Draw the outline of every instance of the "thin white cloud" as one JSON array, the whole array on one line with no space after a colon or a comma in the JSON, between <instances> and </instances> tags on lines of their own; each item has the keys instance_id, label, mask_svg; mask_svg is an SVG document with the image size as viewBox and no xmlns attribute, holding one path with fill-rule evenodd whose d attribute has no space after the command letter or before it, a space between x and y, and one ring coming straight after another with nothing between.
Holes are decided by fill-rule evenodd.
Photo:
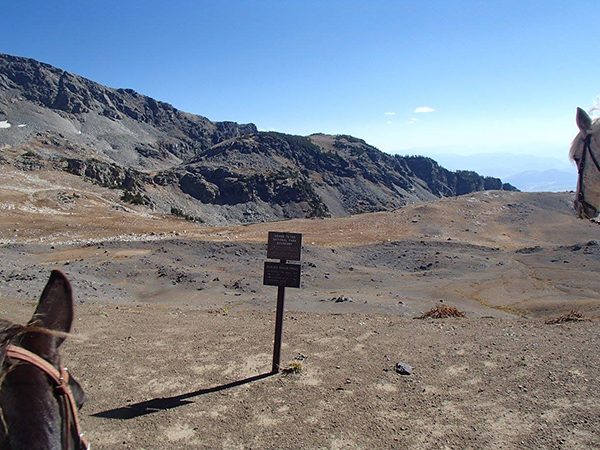
<instances>
[{"instance_id":1,"label":"thin white cloud","mask_svg":"<svg viewBox=\"0 0 600 450\"><path fill-rule=\"evenodd\" d=\"M415 118L411 118L408 123L411 125L412 125L419 121L419 119Z\"/></svg>"},{"instance_id":2,"label":"thin white cloud","mask_svg":"<svg viewBox=\"0 0 600 450\"><path fill-rule=\"evenodd\" d=\"M385 112L385 115L388 116L392 116L396 115L396 112Z\"/></svg>"},{"instance_id":3,"label":"thin white cloud","mask_svg":"<svg viewBox=\"0 0 600 450\"><path fill-rule=\"evenodd\" d=\"M430 113L435 111L435 109L430 107L419 107L415 109L414 113Z\"/></svg>"},{"instance_id":4,"label":"thin white cloud","mask_svg":"<svg viewBox=\"0 0 600 450\"><path fill-rule=\"evenodd\" d=\"M7 121L0 121L0 129L6 128L10 128L11 126L11 124Z\"/></svg>"},{"instance_id":5,"label":"thin white cloud","mask_svg":"<svg viewBox=\"0 0 600 450\"><path fill-rule=\"evenodd\" d=\"M600 116L600 95L596 97L594 101L594 106L587 112L592 116Z\"/></svg>"},{"instance_id":6,"label":"thin white cloud","mask_svg":"<svg viewBox=\"0 0 600 450\"><path fill-rule=\"evenodd\" d=\"M393 121L387 121L386 124L388 124L388 125L393 123L391 122Z\"/></svg>"}]
</instances>

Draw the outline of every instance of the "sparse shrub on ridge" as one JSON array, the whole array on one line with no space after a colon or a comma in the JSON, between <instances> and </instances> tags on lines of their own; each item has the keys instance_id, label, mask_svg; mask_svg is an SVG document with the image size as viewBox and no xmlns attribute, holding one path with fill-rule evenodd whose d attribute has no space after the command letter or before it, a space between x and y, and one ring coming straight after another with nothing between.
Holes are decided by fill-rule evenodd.
<instances>
[{"instance_id":1,"label":"sparse shrub on ridge","mask_svg":"<svg viewBox=\"0 0 600 450\"><path fill-rule=\"evenodd\" d=\"M545 324L558 324L566 322L577 321L583 321L587 320L583 314L575 310L571 310L570 312L553 319L549 319L545 321Z\"/></svg>"},{"instance_id":2,"label":"sparse shrub on ridge","mask_svg":"<svg viewBox=\"0 0 600 450\"><path fill-rule=\"evenodd\" d=\"M204 223L204 220L198 217L190 215L184 212L180 209L175 207L171 207L171 214L185 219L185 220L198 223Z\"/></svg>"},{"instance_id":3,"label":"sparse shrub on ridge","mask_svg":"<svg viewBox=\"0 0 600 450\"><path fill-rule=\"evenodd\" d=\"M424 319L431 318L435 319L453 317L465 317L465 313L453 306L439 305L435 307L424 313L420 316L416 318L420 319Z\"/></svg>"},{"instance_id":4,"label":"sparse shrub on ridge","mask_svg":"<svg viewBox=\"0 0 600 450\"><path fill-rule=\"evenodd\" d=\"M277 132L262 132L259 134L272 137L286 141L290 146L294 147L294 146L313 153L320 153L321 149L311 141L308 137L302 136L293 135Z\"/></svg>"},{"instance_id":5,"label":"sparse shrub on ridge","mask_svg":"<svg viewBox=\"0 0 600 450\"><path fill-rule=\"evenodd\" d=\"M149 198L145 195L143 195L139 192L135 193L131 192L132 191L124 190L121 196L121 200L128 203L135 205L149 205L151 202Z\"/></svg>"}]
</instances>

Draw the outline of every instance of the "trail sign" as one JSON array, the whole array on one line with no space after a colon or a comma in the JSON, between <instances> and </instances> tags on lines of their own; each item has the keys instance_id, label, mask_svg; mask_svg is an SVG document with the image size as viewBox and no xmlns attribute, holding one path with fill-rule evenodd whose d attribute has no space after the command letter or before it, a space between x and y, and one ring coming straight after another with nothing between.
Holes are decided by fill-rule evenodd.
<instances>
[{"instance_id":1,"label":"trail sign","mask_svg":"<svg viewBox=\"0 0 600 450\"><path fill-rule=\"evenodd\" d=\"M270 262L264 262L264 271L263 284L273 286L300 288L301 268L300 264L290 264Z\"/></svg>"},{"instance_id":2,"label":"trail sign","mask_svg":"<svg viewBox=\"0 0 600 450\"><path fill-rule=\"evenodd\" d=\"M302 234L298 233L268 232L268 241L267 258L272 259L299 261L301 259L302 239Z\"/></svg>"},{"instance_id":3,"label":"trail sign","mask_svg":"<svg viewBox=\"0 0 600 450\"><path fill-rule=\"evenodd\" d=\"M267 258L272 259L279 259L280 263L272 262L265 262L264 266L263 285L278 286L275 333L273 356L272 373L278 373L280 368L281 344L282 340L285 292L285 287L300 288L301 268L300 264L286 264L286 260L300 261L301 257L302 241L302 234L298 233L268 232L268 241Z\"/></svg>"}]
</instances>

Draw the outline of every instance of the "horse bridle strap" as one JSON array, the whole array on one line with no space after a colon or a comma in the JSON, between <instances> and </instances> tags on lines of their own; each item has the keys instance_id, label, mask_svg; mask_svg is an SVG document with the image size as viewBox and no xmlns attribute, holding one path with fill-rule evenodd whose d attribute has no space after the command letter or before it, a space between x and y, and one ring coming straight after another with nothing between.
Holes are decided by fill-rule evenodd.
<instances>
[{"instance_id":1,"label":"horse bridle strap","mask_svg":"<svg viewBox=\"0 0 600 450\"><path fill-rule=\"evenodd\" d=\"M61 404L65 413L64 428L66 448L69 449L70 437L72 426L78 436L81 449L89 449L89 445L84 435L81 431L80 423L78 418L76 402L68 382L69 380L69 372L64 368L58 369L42 357L21 347L10 344L6 348L6 357L11 359L18 360L28 363L40 369L52 379L55 384L61 399Z\"/></svg>"},{"instance_id":2,"label":"horse bridle strap","mask_svg":"<svg viewBox=\"0 0 600 450\"><path fill-rule=\"evenodd\" d=\"M591 143L592 135L588 134L584 140L584 147L581 159L578 170L579 183L579 190L578 201L583 204L592 209L597 213L598 212L597 208L592 205L585 200L583 189L583 173L585 168L586 162L586 158L587 154L589 154L597 170L600 171L600 163L593 152L591 147Z\"/></svg>"},{"instance_id":3,"label":"horse bridle strap","mask_svg":"<svg viewBox=\"0 0 600 450\"><path fill-rule=\"evenodd\" d=\"M590 155L598 171L599 170L600 172L600 163L593 152L591 147L591 143L592 135L590 134L585 138L584 143L584 153L587 149L587 151Z\"/></svg>"}]
</instances>

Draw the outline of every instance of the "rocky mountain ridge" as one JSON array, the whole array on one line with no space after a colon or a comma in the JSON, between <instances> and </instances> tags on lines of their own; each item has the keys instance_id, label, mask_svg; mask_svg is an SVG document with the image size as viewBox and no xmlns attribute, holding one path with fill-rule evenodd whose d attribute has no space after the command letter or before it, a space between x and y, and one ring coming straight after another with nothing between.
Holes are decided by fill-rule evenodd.
<instances>
[{"instance_id":1,"label":"rocky mountain ridge","mask_svg":"<svg viewBox=\"0 0 600 450\"><path fill-rule=\"evenodd\" d=\"M130 89L113 89L35 60L0 54L0 123L6 124L0 130L0 145L3 161L27 170L46 168L65 170L105 186L124 190L122 200L166 213L171 213L213 224L258 222L300 217L335 217L367 212L395 209L407 204L491 189L515 190L497 179L465 171L450 172L429 158L389 155L359 139L349 136L316 134L306 137L258 131L255 125L230 122L213 122L204 117L182 112L170 105L139 94Z\"/></svg>"},{"instance_id":2,"label":"rocky mountain ridge","mask_svg":"<svg viewBox=\"0 0 600 450\"><path fill-rule=\"evenodd\" d=\"M35 60L7 55L0 55L0 120L19 122L23 126L17 139L24 140L31 137L33 130L44 133L53 132L68 136L74 144L91 146L117 163L137 169L164 168L184 161L215 144L227 139L257 131L254 124L239 125L233 122L213 122L204 117L183 112L168 104L137 93L131 89L112 89L89 80Z\"/></svg>"}]
</instances>

